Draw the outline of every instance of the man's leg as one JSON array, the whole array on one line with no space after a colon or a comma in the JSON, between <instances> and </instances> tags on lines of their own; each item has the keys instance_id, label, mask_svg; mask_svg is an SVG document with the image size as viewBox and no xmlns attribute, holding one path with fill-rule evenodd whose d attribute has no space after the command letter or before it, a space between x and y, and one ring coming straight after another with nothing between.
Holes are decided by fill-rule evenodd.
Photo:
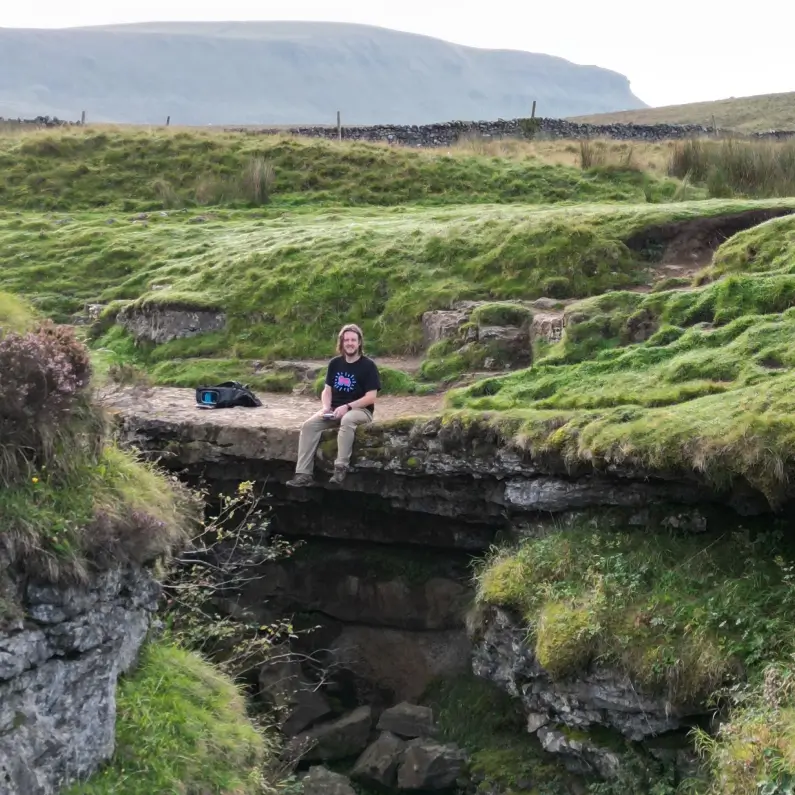
<instances>
[{"instance_id":1,"label":"man's leg","mask_svg":"<svg viewBox=\"0 0 795 795\"><path fill-rule=\"evenodd\" d=\"M296 477L289 481L287 485L306 485L311 481L314 468L314 458L323 431L333 427L335 422L316 416L312 416L303 423L300 434L296 470Z\"/></svg>"},{"instance_id":2,"label":"man's leg","mask_svg":"<svg viewBox=\"0 0 795 795\"><path fill-rule=\"evenodd\" d=\"M338 450L335 462L335 471L331 482L341 483L346 475L352 452L355 436L356 427L363 424L371 423L374 419L369 411L362 409L352 409L342 418L338 435Z\"/></svg>"}]
</instances>

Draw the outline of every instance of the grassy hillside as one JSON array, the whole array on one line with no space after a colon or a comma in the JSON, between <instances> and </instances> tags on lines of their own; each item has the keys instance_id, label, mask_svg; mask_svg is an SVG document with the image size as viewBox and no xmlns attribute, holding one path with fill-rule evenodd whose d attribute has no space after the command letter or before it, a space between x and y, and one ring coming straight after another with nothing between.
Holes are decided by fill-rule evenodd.
<instances>
[{"instance_id":1,"label":"grassy hillside","mask_svg":"<svg viewBox=\"0 0 795 795\"><path fill-rule=\"evenodd\" d=\"M13 68L0 71L0 88L5 116L49 114L73 120L85 108L91 121L163 124L168 114L178 125L332 123L340 109L347 124L386 123L416 124L457 119L512 118L528 115L534 98L549 116L558 116L644 106L631 92L626 76L594 66L582 66L549 55L470 48L423 36L362 25L309 22L157 23L76 29L40 30L0 29L0 50Z\"/></svg>"},{"instance_id":2,"label":"grassy hillside","mask_svg":"<svg viewBox=\"0 0 795 795\"><path fill-rule=\"evenodd\" d=\"M736 236L718 250L714 265L701 279L707 283L693 290L639 294L615 291L572 307L564 339L529 370L481 382L449 396L450 406L505 412L506 433L514 434L519 445L539 452L556 450L567 459L592 461L596 466L620 464L655 470L685 472L696 469L721 484L744 479L764 492L775 505L788 487L795 456L795 366L791 342L795 329L795 220L789 217L771 221ZM653 332L645 342L630 345L632 332L642 325Z\"/></svg>"},{"instance_id":3,"label":"grassy hillside","mask_svg":"<svg viewBox=\"0 0 795 795\"><path fill-rule=\"evenodd\" d=\"M711 127L713 118L719 128L747 133L770 130L795 130L795 92L783 93L724 99L715 101L586 115L573 116L573 121L601 124L624 123L651 124L699 124Z\"/></svg>"},{"instance_id":4,"label":"grassy hillside","mask_svg":"<svg viewBox=\"0 0 795 795\"><path fill-rule=\"evenodd\" d=\"M109 305L108 328L123 301L142 306L210 306L228 313L227 329L134 352L120 329L114 329L98 344L131 354L174 374L168 360L187 357L258 359L325 356L337 328L353 316L363 325L371 351L380 355L415 353L422 347L421 313L464 299L557 298L584 297L652 281L655 251L631 251L626 242L636 231L667 221L704 217L774 204L718 201L659 205L584 205L568 208L484 205L474 208L335 210L265 219L253 212L221 212L197 225L192 214L152 215L145 224L125 218L109 225L107 214L94 213L62 219L35 214L0 216L0 286L30 297L42 311L63 321L92 301Z\"/></svg>"},{"instance_id":5,"label":"grassy hillside","mask_svg":"<svg viewBox=\"0 0 795 795\"><path fill-rule=\"evenodd\" d=\"M424 204L474 204L494 202L541 204L580 201L645 201L645 196L658 201L674 195L676 182L646 178L636 170L615 167L587 172L571 167L547 165L533 158L510 159L465 153L423 152L383 145L338 143L307 139L170 131L95 130L90 129L0 137L0 205L6 208L73 211L108 206L119 212L220 204L248 206L262 203L264 197L252 188L250 170L253 159L261 158L273 171L273 178L264 177L270 192L270 212L301 207Z\"/></svg>"}]
</instances>

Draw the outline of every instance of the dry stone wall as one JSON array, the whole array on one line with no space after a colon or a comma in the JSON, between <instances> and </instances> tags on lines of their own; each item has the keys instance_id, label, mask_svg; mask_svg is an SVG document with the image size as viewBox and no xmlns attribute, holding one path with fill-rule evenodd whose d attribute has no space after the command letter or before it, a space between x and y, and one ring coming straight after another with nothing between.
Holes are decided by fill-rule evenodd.
<instances>
[{"instance_id":1,"label":"dry stone wall","mask_svg":"<svg viewBox=\"0 0 795 795\"><path fill-rule=\"evenodd\" d=\"M382 142L406 146L428 148L449 146L466 137L493 139L526 137L528 119L499 120L495 121L456 121L427 125L386 125L342 127L343 140ZM702 125L655 125L615 124L605 125L581 124L560 119L538 118L535 122L534 136L546 139L574 139L605 138L635 141L655 141L683 139L714 134L716 129ZM296 135L317 138L336 139L338 135L336 127L322 126L307 126L284 129L226 128L256 134L282 134L286 132ZM795 131L771 131L752 134L749 138L772 138L781 139L795 137ZM728 133L726 129L718 133Z\"/></svg>"}]
</instances>

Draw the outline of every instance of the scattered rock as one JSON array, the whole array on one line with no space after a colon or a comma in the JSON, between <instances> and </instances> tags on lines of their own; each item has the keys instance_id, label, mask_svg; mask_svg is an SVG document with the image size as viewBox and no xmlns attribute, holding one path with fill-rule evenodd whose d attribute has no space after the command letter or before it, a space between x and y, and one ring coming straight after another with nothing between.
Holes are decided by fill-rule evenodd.
<instances>
[{"instance_id":1,"label":"scattered rock","mask_svg":"<svg viewBox=\"0 0 795 795\"><path fill-rule=\"evenodd\" d=\"M142 212L128 219L132 222L136 222L145 221L149 218L148 213Z\"/></svg>"},{"instance_id":2,"label":"scattered rock","mask_svg":"<svg viewBox=\"0 0 795 795\"><path fill-rule=\"evenodd\" d=\"M393 733L407 739L432 736L435 732L432 710L427 707L411 704L407 702L403 702L383 712L377 724L379 730Z\"/></svg>"},{"instance_id":3,"label":"scattered rock","mask_svg":"<svg viewBox=\"0 0 795 795\"><path fill-rule=\"evenodd\" d=\"M188 223L195 224L207 223L208 219L207 217L202 215L198 215L188 219Z\"/></svg>"},{"instance_id":4,"label":"scattered rock","mask_svg":"<svg viewBox=\"0 0 795 795\"><path fill-rule=\"evenodd\" d=\"M331 761L358 755L366 748L369 738L373 719L371 706L363 706L337 720L322 724L294 738L290 748L305 750L302 757L308 761Z\"/></svg>"},{"instance_id":5,"label":"scattered rock","mask_svg":"<svg viewBox=\"0 0 795 795\"><path fill-rule=\"evenodd\" d=\"M381 734L377 740L366 749L354 766L351 777L355 780L391 788L395 786L397 778L397 771L402 759L406 746L405 742L390 732L386 731Z\"/></svg>"},{"instance_id":6,"label":"scattered rock","mask_svg":"<svg viewBox=\"0 0 795 795\"><path fill-rule=\"evenodd\" d=\"M314 684L307 680L297 662L290 661L279 663L267 663L260 668L259 681L261 693L271 702L279 717L279 727L287 737L295 736L319 720L328 716L333 712L325 697Z\"/></svg>"},{"instance_id":7,"label":"scattered rock","mask_svg":"<svg viewBox=\"0 0 795 795\"><path fill-rule=\"evenodd\" d=\"M404 790L443 790L452 786L466 770L467 758L465 752L453 745L446 745L423 739L417 739L408 743L404 755L403 760L398 770L398 788Z\"/></svg>"},{"instance_id":8,"label":"scattered rock","mask_svg":"<svg viewBox=\"0 0 795 795\"><path fill-rule=\"evenodd\" d=\"M351 785L349 779L343 775L333 772L322 766L315 766L310 768L308 775L302 779L303 795L356 795L355 791Z\"/></svg>"}]
</instances>

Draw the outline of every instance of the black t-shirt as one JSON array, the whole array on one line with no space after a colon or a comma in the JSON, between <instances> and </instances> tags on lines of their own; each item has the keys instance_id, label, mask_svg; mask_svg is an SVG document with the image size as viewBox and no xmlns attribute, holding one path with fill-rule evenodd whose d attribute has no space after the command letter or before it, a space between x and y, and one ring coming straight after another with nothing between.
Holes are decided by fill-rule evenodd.
<instances>
[{"instance_id":1,"label":"black t-shirt","mask_svg":"<svg viewBox=\"0 0 795 795\"><path fill-rule=\"evenodd\" d=\"M328 367L325 384L332 388L332 400L331 405L333 409L362 398L368 391L381 389L378 369L374 362L366 356L362 356L354 362L347 362L344 356L338 356L331 360ZM368 410L374 414L374 406L368 406Z\"/></svg>"}]
</instances>

